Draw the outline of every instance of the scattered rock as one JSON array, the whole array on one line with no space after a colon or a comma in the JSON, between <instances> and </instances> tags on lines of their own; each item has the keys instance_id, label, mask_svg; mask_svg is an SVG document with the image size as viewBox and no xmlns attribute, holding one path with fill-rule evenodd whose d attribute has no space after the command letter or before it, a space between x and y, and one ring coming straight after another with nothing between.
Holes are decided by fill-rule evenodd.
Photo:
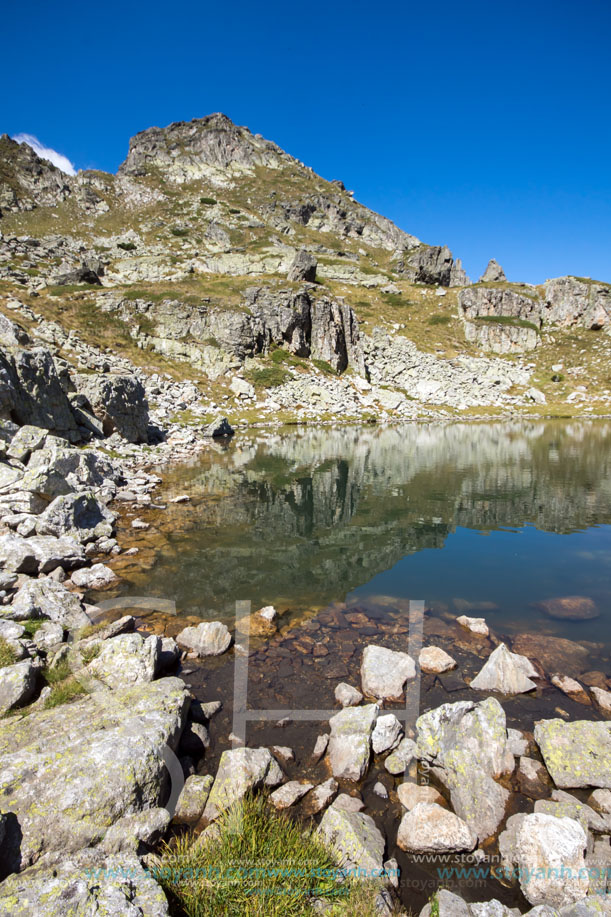
<instances>
[{"instance_id":1,"label":"scattered rock","mask_svg":"<svg viewBox=\"0 0 611 917\"><path fill-rule=\"evenodd\" d=\"M596 618L600 616L600 612L595 603L591 598L582 596L565 596L567 597L552 598L538 602L537 606L551 618L563 620L588 620Z\"/></svg>"},{"instance_id":2,"label":"scattered rock","mask_svg":"<svg viewBox=\"0 0 611 917\"><path fill-rule=\"evenodd\" d=\"M204 817L211 821L215 819L219 814L245 795L248 791L257 789L264 785L268 787L274 787L281 783L284 777L283 772L267 748L235 748L223 752L210 794L204 812Z\"/></svg>"},{"instance_id":3,"label":"scattered rock","mask_svg":"<svg viewBox=\"0 0 611 917\"><path fill-rule=\"evenodd\" d=\"M309 783L304 783L294 780L283 785L270 794L270 800L275 808L281 810L290 807L312 789L313 784Z\"/></svg>"},{"instance_id":4,"label":"scattered rock","mask_svg":"<svg viewBox=\"0 0 611 917\"><path fill-rule=\"evenodd\" d=\"M535 725L534 734L548 771L557 787L566 789L584 787L611 788L611 722L578 721L567 723L560 719L538 721Z\"/></svg>"},{"instance_id":5,"label":"scattered rock","mask_svg":"<svg viewBox=\"0 0 611 917\"><path fill-rule=\"evenodd\" d=\"M231 643L231 635L227 627L222 622L204 622L196 626L189 626L181 631L176 638L178 644L189 648L196 652L199 657L203 657L211 655L219 655L227 651Z\"/></svg>"},{"instance_id":6,"label":"scattered rock","mask_svg":"<svg viewBox=\"0 0 611 917\"><path fill-rule=\"evenodd\" d=\"M520 756L517 775L520 792L529 797L535 799L543 799L549 796L551 785L551 780L544 764L539 761L526 756Z\"/></svg>"},{"instance_id":7,"label":"scattered rock","mask_svg":"<svg viewBox=\"0 0 611 917\"><path fill-rule=\"evenodd\" d=\"M491 654L484 666L471 683L471 688L484 691L493 691L507 695L527 692L536 689L536 683L532 681L532 677L538 677L538 673L527 657L510 653L505 644L501 643Z\"/></svg>"},{"instance_id":8,"label":"scattered rock","mask_svg":"<svg viewBox=\"0 0 611 917\"><path fill-rule=\"evenodd\" d=\"M382 870L385 844L384 838L371 817L361 812L348 812L344 809L337 808L337 801L325 811L318 830L324 841L335 848L339 855L343 866L349 869L355 868L366 870L370 875L372 870Z\"/></svg>"},{"instance_id":9,"label":"scattered rock","mask_svg":"<svg viewBox=\"0 0 611 917\"><path fill-rule=\"evenodd\" d=\"M313 762L316 763L322 758L326 751L328 746L330 736L327 734L322 734L317 737L312 755Z\"/></svg>"},{"instance_id":10,"label":"scattered rock","mask_svg":"<svg viewBox=\"0 0 611 917\"><path fill-rule=\"evenodd\" d=\"M288 272L288 280L294 282L309 282L314 283L316 279L317 261L315 257L309 252L305 250L300 250L295 255Z\"/></svg>"},{"instance_id":11,"label":"scattered rock","mask_svg":"<svg viewBox=\"0 0 611 917\"><path fill-rule=\"evenodd\" d=\"M0 716L8 711L24 704L32 697L36 687L36 670L30 659L0 668Z\"/></svg>"},{"instance_id":12,"label":"scattered rock","mask_svg":"<svg viewBox=\"0 0 611 917\"><path fill-rule=\"evenodd\" d=\"M371 738L372 747L375 754L381 754L397 746L403 733L403 728L400 722L393 713L389 713L378 717Z\"/></svg>"},{"instance_id":13,"label":"scattered rock","mask_svg":"<svg viewBox=\"0 0 611 917\"><path fill-rule=\"evenodd\" d=\"M397 788L398 797L403 807L409 811L413 809L420 803L433 803L439 806L447 806L446 802L444 798L434 787L427 785L419 785L410 781L406 781Z\"/></svg>"},{"instance_id":14,"label":"scattered rock","mask_svg":"<svg viewBox=\"0 0 611 917\"><path fill-rule=\"evenodd\" d=\"M471 631L473 633L484 636L489 636L489 629L484 618L478 618L462 615L456 618L457 623Z\"/></svg>"},{"instance_id":15,"label":"scattered rock","mask_svg":"<svg viewBox=\"0 0 611 917\"><path fill-rule=\"evenodd\" d=\"M370 756L370 740L378 713L378 707L375 703L361 707L346 707L330 719L331 734L328 745L328 753L333 776L337 778L358 781L363 777L368 768Z\"/></svg>"},{"instance_id":16,"label":"scattered rock","mask_svg":"<svg viewBox=\"0 0 611 917\"><path fill-rule=\"evenodd\" d=\"M402 696L405 684L408 679L415 678L416 670L414 661L407 653L399 652L381 646L369 645L364 649L362 658L361 673L362 688L365 695L380 699L397 698Z\"/></svg>"},{"instance_id":17,"label":"scattered rock","mask_svg":"<svg viewBox=\"0 0 611 917\"><path fill-rule=\"evenodd\" d=\"M609 717L611 716L611 692L595 686L592 686L591 691L597 704L603 714Z\"/></svg>"},{"instance_id":18,"label":"scattered rock","mask_svg":"<svg viewBox=\"0 0 611 917\"><path fill-rule=\"evenodd\" d=\"M363 695L357 689L346 683L341 683L337 685L334 693L337 701L344 707L359 705L363 699Z\"/></svg>"},{"instance_id":19,"label":"scattered rock","mask_svg":"<svg viewBox=\"0 0 611 917\"><path fill-rule=\"evenodd\" d=\"M71 577L73 584L80 588L88 590L101 590L117 582L118 578L114 572L108 567L101 563L97 563L88 568L81 569L74 572Z\"/></svg>"},{"instance_id":20,"label":"scattered rock","mask_svg":"<svg viewBox=\"0 0 611 917\"><path fill-rule=\"evenodd\" d=\"M307 815L314 815L326 808L332 801L337 793L339 785L334 778L330 778L312 789L304 803Z\"/></svg>"},{"instance_id":21,"label":"scattered rock","mask_svg":"<svg viewBox=\"0 0 611 917\"><path fill-rule=\"evenodd\" d=\"M403 816L398 832L397 843L400 848L410 853L426 853L470 851L476 847L477 835L460 817L433 802L420 802Z\"/></svg>"},{"instance_id":22,"label":"scattered rock","mask_svg":"<svg viewBox=\"0 0 611 917\"><path fill-rule=\"evenodd\" d=\"M91 624L91 620L84 610L78 596L71 592L63 585L47 577L40 579L28 579L16 593L12 605L3 611L8 616L16 620L26 620L34 618L46 618L58 623L68 630L75 632Z\"/></svg>"},{"instance_id":23,"label":"scattered rock","mask_svg":"<svg viewBox=\"0 0 611 917\"><path fill-rule=\"evenodd\" d=\"M422 649L419 655L419 663L422 671L426 673L439 674L450 670L456 667L457 663L451 656L442 649L438 647L427 647Z\"/></svg>"},{"instance_id":24,"label":"scattered rock","mask_svg":"<svg viewBox=\"0 0 611 917\"><path fill-rule=\"evenodd\" d=\"M218 417L202 430L203 435L207 437L214 438L232 437L234 435L235 431L230 425L227 419Z\"/></svg>"},{"instance_id":25,"label":"scattered rock","mask_svg":"<svg viewBox=\"0 0 611 917\"><path fill-rule=\"evenodd\" d=\"M178 823L194 823L198 821L204 810L214 779L211 775L200 776L191 774L187 779L179 797L174 815L174 821Z\"/></svg>"},{"instance_id":26,"label":"scattered rock","mask_svg":"<svg viewBox=\"0 0 611 917\"><path fill-rule=\"evenodd\" d=\"M391 774L396 775L404 773L417 752L417 747L416 742L409 738L404 738L384 762L385 768Z\"/></svg>"}]
</instances>

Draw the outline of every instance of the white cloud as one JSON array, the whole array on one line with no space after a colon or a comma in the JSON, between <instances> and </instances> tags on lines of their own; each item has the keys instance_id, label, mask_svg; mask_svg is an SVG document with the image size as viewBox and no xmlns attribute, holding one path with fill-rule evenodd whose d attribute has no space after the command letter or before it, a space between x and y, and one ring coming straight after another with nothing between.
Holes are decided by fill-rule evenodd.
<instances>
[{"instance_id":1,"label":"white cloud","mask_svg":"<svg viewBox=\"0 0 611 917\"><path fill-rule=\"evenodd\" d=\"M31 147L36 153L40 157L49 161L62 171L67 174L72 176L76 175L76 169L69 159L65 156L50 148L46 147L33 135L25 133L14 135L12 139L20 143L25 143Z\"/></svg>"}]
</instances>

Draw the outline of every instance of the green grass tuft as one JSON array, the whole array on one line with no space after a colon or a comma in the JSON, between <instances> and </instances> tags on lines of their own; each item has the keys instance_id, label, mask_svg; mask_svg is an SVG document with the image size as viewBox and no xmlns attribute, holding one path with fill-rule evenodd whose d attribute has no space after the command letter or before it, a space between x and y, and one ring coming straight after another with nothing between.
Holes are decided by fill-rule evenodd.
<instances>
[{"instance_id":1,"label":"green grass tuft","mask_svg":"<svg viewBox=\"0 0 611 917\"><path fill-rule=\"evenodd\" d=\"M0 668L11 665L16 661L15 652L5 638L0 638Z\"/></svg>"},{"instance_id":2,"label":"green grass tuft","mask_svg":"<svg viewBox=\"0 0 611 917\"><path fill-rule=\"evenodd\" d=\"M201 198L200 196L200 203L212 206L217 204L217 200L213 198L209 197L202 196Z\"/></svg>"},{"instance_id":3,"label":"green grass tuft","mask_svg":"<svg viewBox=\"0 0 611 917\"><path fill-rule=\"evenodd\" d=\"M427 324L432 326L449 324L451 320L449 316L441 313L437 313L430 316L427 321Z\"/></svg>"},{"instance_id":4,"label":"green grass tuft","mask_svg":"<svg viewBox=\"0 0 611 917\"><path fill-rule=\"evenodd\" d=\"M291 378L289 372L280 366L275 365L271 366L251 369L243 374L254 386L264 388L273 388L281 385Z\"/></svg>"}]
</instances>

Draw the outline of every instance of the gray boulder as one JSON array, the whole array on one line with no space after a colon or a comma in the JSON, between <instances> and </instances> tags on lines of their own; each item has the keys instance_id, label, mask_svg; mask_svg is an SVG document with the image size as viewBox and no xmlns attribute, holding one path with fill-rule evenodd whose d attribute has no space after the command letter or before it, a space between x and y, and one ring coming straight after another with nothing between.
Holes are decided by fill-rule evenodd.
<instances>
[{"instance_id":1,"label":"gray boulder","mask_svg":"<svg viewBox=\"0 0 611 917\"><path fill-rule=\"evenodd\" d=\"M104 589L114 584L118 579L117 575L108 567L101 563L96 563L90 567L77 570L71 576L72 583L78 587L87 590L99 590Z\"/></svg>"},{"instance_id":2,"label":"gray boulder","mask_svg":"<svg viewBox=\"0 0 611 917\"><path fill-rule=\"evenodd\" d=\"M477 704L463 701L453 704L446 704L421 716L417 721L419 757L431 765L432 773L449 789L453 806L456 812L476 833L480 842L494 834L503 817L510 793L494 779L513 771L514 759L507 745L506 721L504 711L496 699L488 698Z\"/></svg>"},{"instance_id":3,"label":"gray boulder","mask_svg":"<svg viewBox=\"0 0 611 917\"><path fill-rule=\"evenodd\" d=\"M38 536L24 538L12 533L0 535L0 564L7 573L25 573L34 575L38 573L50 573L58 567L65 569L72 569L85 563L86 557L83 546L70 537Z\"/></svg>"},{"instance_id":4,"label":"gray boulder","mask_svg":"<svg viewBox=\"0 0 611 917\"><path fill-rule=\"evenodd\" d=\"M255 790L263 786L274 787L281 783L284 778L282 771L269 750L265 748L237 748L223 752L210 794L204 812L204 817L212 821L223 811L239 800L250 790Z\"/></svg>"},{"instance_id":5,"label":"gray boulder","mask_svg":"<svg viewBox=\"0 0 611 917\"><path fill-rule=\"evenodd\" d=\"M315 282L316 278L317 262L316 258L309 252L305 250L300 250L295 255L288 272L288 280L294 282Z\"/></svg>"},{"instance_id":6,"label":"gray boulder","mask_svg":"<svg viewBox=\"0 0 611 917\"><path fill-rule=\"evenodd\" d=\"M20 486L25 491L42 494L49 500L57 496L81 490L101 487L107 480L116 481L120 479L120 471L107 459L91 451L73 448L63 440L56 437L47 436L44 447L34 452L29 462Z\"/></svg>"},{"instance_id":7,"label":"gray boulder","mask_svg":"<svg viewBox=\"0 0 611 917\"><path fill-rule=\"evenodd\" d=\"M106 855L100 850L86 849L65 857L55 866L35 866L17 875L11 876L0 885L0 912L18 917L87 917L95 915L113 917L169 917L168 902L162 889L152 877L150 871L145 871L135 853Z\"/></svg>"},{"instance_id":8,"label":"gray boulder","mask_svg":"<svg viewBox=\"0 0 611 917\"><path fill-rule=\"evenodd\" d=\"M30 579L23 584L16 594L11 605L2 610L4 614L14 620L27 620L33 618L46 618L59 624L64 628L73 632L89 625L91 621L83 608L79 597L69 590L62 584L48 577L40 579Z\"/></svg>"},{"instance_id":9,"label":"gray boulder","mask_svg":"<svg viewBox=\"0 0 611 917\"><path fill-rule=\"evenodd\" d=\"M484 273L480 278L479 283L494 282L506 282L507 278L501 266L497 263L495 259L490 259L488 264Z\"/></svg>"},{"instance_id":10,"label":"gray boulder","mask_svg":"<svg viewBox=\"0 0 611 917\"><path fill-rule=\"evenodd\" d=\"M214 420L203 429L203 435L207 437L214 438L230 437L234 435L235 431L230 425L227 418L221 418L219 417Z\"/></svg>"},{"instance_id":11,"label":"gray boulder","mask_svg":"<svg viewBox=\"0 0 611 917\"><path fill-rule=\"evenodd\" d=\"M378 717L371 737L372 747L375 754L381 754L393 748L399 744L403 732L403 728L400 722L394 714L390 713Z\"/></svg>"},{"instance_id":12,"label":"gray boulder","mask_svg":"<svg viewBox=\"0 0 611 917\"><path fill-rule=\"evenodd\" d=\"M499 839L499 847L504 867L514 871L518 876L522 893L533 906L544 905L558 908L575 903L587 895L589 884L588 872L585 867L586 833L578 822L566 817L558 818L548 814L535 813L512 815Z\"/></svg>"},{"instance_id":13,"label":"gray boulder","mask_svg":"<svg viewBox=\"0 0 611 917\"><path fill-rule=\"evenodd\" d=\"M101 421L106 437L117 431L124 439L134 443L146 443L148 439L148 425L149 421L148 404L143 384L134 376L126 374L77 374L74 381L77 391L85 396L91 407L94 415Z\"/></svg>"},{"instance_id":14,"label":"gray boulder","mask_svg":"<svg viewBox=\"0 0 611 917\"><path fill-rule=\"evenodd\" d=\"M40 427L25 424L20 428L11 441L8 451L9 456L22 462L27 462L31 454L42 446L47 435L47 430Z\"/></svg>"},{"instance_id":15,"label":"gray boulder","mask_svg":"<svg viewBox=\"0 0 611 917\"><path fill-rule=\"evenodd\" d=\"M25 704L32 696L36 687L36 670L30 659L0 668L0 715L14 708Z\"/></svg>"},{"instance_id":16,"label":"gray boulder","mask_svg":"<svg viewBox=\"0 0 611 917\"><path fill-rule=\"evenodd\" d=\"M361 812L351 812L338 808L334 804L325 811L318 830L325 843L333 847L339 855L342 867L346 869L364 869L369 875L374 870L381 870L383 866L385 843L384 837L371 817Z\"/></svg>"},{"instance_id":17,"label":"gray boulder","mask_svg":"<svg viewBox=\"0 0 611 917\"><path fill-rule=\"evenodd\" d=\"M174 821L178 823L193 823L198 821L204 810L214 779L211 775L191 775L187 779L179 797L174 815Z\"/></svg>"},{"instance_id":18,"label":"gray boulder","mask_svg":"<svg viewBox=\"0 0 611 917\"><path fill-rule=\"evenodd\" d=\"M611 721L576 721L568 723L560 719L538 721L535 725L534 734L546 766L557 787L566 789L591 787L604 788L611 788Z\"/></svg>"},{"instance_id":19,"label":"gray boulder","mask_svg":"<svg viewBox=\"0 0 611 917\"><path fill-rule=\"evenodd\" d=\"M567 276L546 281L545 294L549 322L563 326L576 324L591 330L597 330L607 327L611 322L611 285L593 281Z\"/></svg>"},{"instance_id":20,"label":"gray boulder","mask_svg":"<svg viewBox=\"0 0 611 917\"><path fill-rule=\"evenodd\" d=\"M395 776L404 773L417 753L417 745L411 738L404 738L385 760L384 764L387 771Z\"/></svg>"},{"instance_id":21,"label":"gray boulder","mask_svg":"<svg viewBox=\"0 0 611 917\"><path fill-rule=\"evenodd\" d=\"M9 827L5 841L6 863L9 870L21 870L34 863L45 854L69 855L85 846L93 846L101 840L109 828L123 816L162 805L168 796L168 773L164 760L167 747L175 748L184 724L189 701L187 688L179 678L165 678L153 683L90 695L69 704L45 710L38 710L19 720L8 720L0 724L0 754L4 763L0 779L0 809L14 813L16 823Z\"/></svg>"},{"instance_id":22,"label":"gray boulder","mask_svg":"<svg viewBox=\"0 0 611 917\"><path fill-rule=\"evenodd\" d=\"M69 494L56 497L42 514L36 519L36 532L41 535L69 536L83 544L103 538L111 538L114 528L115 516L91 494Z\"/></svg>"}]
</instances>

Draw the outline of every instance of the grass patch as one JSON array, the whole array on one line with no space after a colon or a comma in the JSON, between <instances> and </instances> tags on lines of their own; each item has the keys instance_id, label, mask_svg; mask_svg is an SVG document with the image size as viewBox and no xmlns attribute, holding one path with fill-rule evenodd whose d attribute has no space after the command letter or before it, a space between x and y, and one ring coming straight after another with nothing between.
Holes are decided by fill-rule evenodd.
<instances>
[{"instance_id":1,"label":"grass patch","mask_svg":"<svg viewBox=\"0 0 611 917\"><path fill-rule=\"evenodd\" d=\"M450 316L443 314L439 313L435 313L427 319L427 324L432 326L445 325L449 324L451 320Z\"/></svg>"},{"instance_id":2,"label":"grass patch","mask_svg":"<svg viewBox=\"0 0 611 917\"><path fill-rule=\"evenodd\" d=\"M200 203L201 203L205 205L212 206L217 204L217 200L213 198L204 196L200 197Z\"/></svg>"},{"instance_id":3,"label":"grass patch","mask_svg":"<svg viewBox=\"0 0 611 917\"><path fill-rule=\"evenodd\" d=\"M80 654L84 665L88 665L92 661L99 656L101 649L100 643L94 643L94 644L84 647L80 650Z\"/></svg>"},{"instance_id":4,"label":"grass patch","mask_svg":"<svg viewBox=\"0 0 611 917\"><path fill-rule=\"evenodd\" d=\"M405 300L400 293L384 293L383 296L384 302L391 306L396 307L405 305Z\"/></svg>"},{"instance_id":5,"label":"grass patch","mask_svg":"<svg viewBox=\"0 0 611 917\"><path fill-rule=\"evenodd\" d=\"M221 914L231 917L296 917L312 914L311 900L316 897L324 897L334 902L329 914L350 914L354 917L374 917L373 904L375 883L363 883L357 888L348 883L340 885L336 882L338 863L336 857L313 832L283 814L273 814L267 807L265 796L247 798L223 814L218 821L220 837L206 840L188 833L163 846L157 865L152 871L171 901L187 917L210 917ZM256 870L265 869L264 877ZM364 909L369 898L372 905Z\"/></svg>"},{"instance_id":6,"label":"grass patch","mask_svg":"<svg viewBox=\"0 0 611 917\"><path fill-rule=\"evenodd\" d=\"M87 693L86 689L74 676L68 659L64 659L52 668L46 668L43 673L43 678L47 685L51 687L51 691L44 701L45 708L52 708L61 705Z\"/></svg>"},{"instance_id":7,"label":"grass patch","mask_svg":"<svg viewBox=\"0 0 611 917\"><path fill-rule=\"evenodd\" d=\"M42 626L44 622L43 619L31 619L19 622L24 628L27 635L32 638Z\"/></svg>"},{"instance_id":8,"label":"grass patch","mask_svg":"<svg viewBox=\"0 0 611 917\"><path fill-rule=\"evenodd\" d=\"M188 228L180 227L172 227L170 230L171 234L176 237L184 237L188 236L189 232Z\"/></svg>"},{"instance_id":9,"label":"grass patch","mask_svg":"<svg viewBox=\"0 0 611 917\"><path fill-rule=\"evenodd\" d=\"M52 296L65 296L77 292L81 292L87 290L100 291L101 287L97 284L83 283L79 284L52 285L46 288L45 292Z\"/></svg>"},{"instance_id":10,"label":"grass patch","mask_svg":"<svg viewBox=\"0 0 611 917\"><path fill-rule=\"evenodd\" d=\"M537 325L529 321L511 316L497 315L491 316L479 316L473 320L477 323L491 323L504 325L508 326L526 328L534 330L538 334L540 334L540 330Z\"/></svg>"},{"instance_id":11,"label":"grass patch","mask_svg":"<svg viewBox=\"0 0 611 917\"><path fill-rule=\"evenodd\" d=\"M291 378L289 372L280 366L275 365L267 367L255 368L249 370L244 374L248 381L255 386L265 388L273 388L281 385Z\"/></svg>"},{"instance_id":12,"label":"grass patch","mask_svg":"<svg viewBox=\"0 0 611 917\"><path fill-rule=\"evenodd\" d=\"M116 246L124 251L129 252L136 250L136 245L131 242L119 242Z\"/></svg>"},{"instance_id":13,"label":"grass patch","mask_svg":"<svg viewBox=\"0 0 611 917\"><path fill-rule=\"evenodd\" d=\"M15 652L5 638L0 638L0 668L11 665L16 661Z\"/></svg>"},{"instance_id":14,"label":"grass patch","mask_svg":"<svg viewBox=\"0 0 611 917\"><path fill-rule=\"evenodd\" d=\"M336 376L340 374L327 362L316 358L311 358L310 362L320 371L324 374L328 375Z\"/></svg>"}]
</instances>

